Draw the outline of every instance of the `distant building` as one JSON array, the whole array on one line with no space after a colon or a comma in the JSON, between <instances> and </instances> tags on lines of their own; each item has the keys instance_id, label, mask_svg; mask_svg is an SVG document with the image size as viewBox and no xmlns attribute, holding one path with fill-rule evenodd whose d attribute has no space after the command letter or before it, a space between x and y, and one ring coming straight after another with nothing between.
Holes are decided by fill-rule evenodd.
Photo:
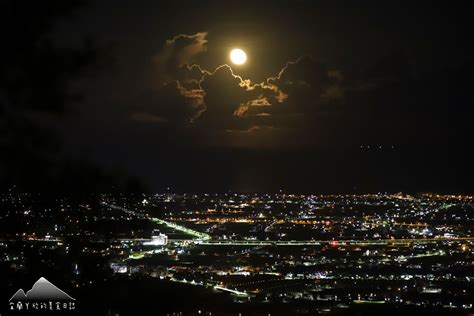
<instances>
[{"instance_id":1,"label":"distant building","mask_svg":"<svg viewBox=\"0 0 474 316\"><path fill-rule=\"evenodd\" d=\"M168 241L168 237L166 234L160 233L156 230L154 230L151 237L151 241L145 242L142 244L146 245L157 246L161 246L166 245Z\"/></svg>"},{"instance_id":2,"label":"distant building","mask_svg":"<svg viewBox=\"0 0 474 316\"><path fill-rule=\"evenodd\" d=\"M127 273L128 269L128 266L126 264L118 263L111 263L110 266L114 273Z\"/></svg>"}]
</instances>

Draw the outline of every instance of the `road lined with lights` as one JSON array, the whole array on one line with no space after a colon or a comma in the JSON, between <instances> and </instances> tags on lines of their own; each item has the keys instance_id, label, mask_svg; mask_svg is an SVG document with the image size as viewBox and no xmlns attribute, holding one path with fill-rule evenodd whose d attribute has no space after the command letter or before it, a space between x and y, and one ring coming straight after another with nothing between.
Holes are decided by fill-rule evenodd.
<instances>
[{"instance_id":1,"label":"road lined with lights","mask_svg":"<svg viewBox=\"0 0 474 316\"><path fill-rule=\"evenodd\" d=\"M290 241L270 240L261 241L257 240L195 240L194 242L199 245L220 246L238 245L239 246L266 246L264 245L273 246L310 246L328 244L334 246L356 245L360 246L377 245L389 245L415 243L425 243L451 241L474 241L474 237L454 237L450 238L417 238L395 239L365 240L294 240Z\"/></svg>"},{"instance_id":2,"label":"road lined with lights","mask_svg":"<svg viewBox=\"0 0 474 316\"><path fill-rule=\"evenodd\" d=\"M131 210L118 206L104 202L101 203L104 205L116 209L123 211L129 214L134 215L140 218L146 218L156 223L161 224L174 229L185 233L201 240L207 240L211 238L211 236L205 233L200 232L172 222L167 221L154 217L149 217Z\"/></svg>"}]
</instances>

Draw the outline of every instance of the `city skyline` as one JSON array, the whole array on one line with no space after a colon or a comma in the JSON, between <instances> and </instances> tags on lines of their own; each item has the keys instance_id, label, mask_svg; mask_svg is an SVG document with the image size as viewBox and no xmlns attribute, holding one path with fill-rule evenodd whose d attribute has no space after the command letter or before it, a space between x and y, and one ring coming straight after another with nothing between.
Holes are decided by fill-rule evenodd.
<instances>
[{"instance_id":1,"label":"city skyline","mask_svg":"<svg viewBox=\"0 0 474 316\"><path fill-rule=\"evenodd\" d=\"M76 298L73 308L81 314L93 312L99 314L113 313L128 314L145 311L165 315L317 315L323 314L339 315L397 313L412 315L429 312L439 315L469 315L473 308L471 297L474 277L471 273L474 237L472 233L474 197L460 195L418 194L313 195L277 194L178 194L169 192L149 195L104 194L79 203L63 197L48 201L48 211L42 210L42 199L40 195L11 193L0 196L0 206L8 212L1 216L0 255L1 272L8 285L3 284L0 293L17 290L20 285L35 281L38 275L44 275ZM15 310L27 308L21 300L12 305ZM175 299L178 293L186 299ZM59 305L66 310L70 305Z\"/></svg>"}]
</instances>

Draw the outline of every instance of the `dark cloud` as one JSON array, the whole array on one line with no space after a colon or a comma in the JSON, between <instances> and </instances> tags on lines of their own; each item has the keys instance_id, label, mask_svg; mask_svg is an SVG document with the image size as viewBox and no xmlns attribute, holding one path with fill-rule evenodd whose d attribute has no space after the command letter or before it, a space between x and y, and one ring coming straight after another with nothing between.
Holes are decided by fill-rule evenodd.
<instances>
[{"instance_id":1,"label":"dark cloud","mask_svg":"<svg viewBox=\"0 0 474 316\"><path fill-rule=\"evenodd\" d=\"M245 134L250 133L260 132L271 131L275 129L273 126L259 126L255 125L246 129L240 130L234 130L230 129L226 130L226 132L233 133Z\"/></svg>"},{"instance_id":2,"label":"dark cloud","mask_svg":"<svg viewBox=\"0 0 474 316\"><path fill-rule=\"evenodd\" d=\"M148 113L140 112L136 112L131 115L131 119L140 122L150 123L157 124L163 124L169 121L165 118L161 116L155 115Z\"/></svg>"},{"instance_id":3,"label":"dark cloud","mask_svg":"<svg viewBox=\"0 0 474 316\"><path fill-rule=\"evenodd\" d=\"M133 107L132 112L130 117L135 120L141 120L151 122L162 123L166 122L173 125L188 125L203 109L203 92L199 89L184 89L177 80L171 82L162 84L154 90L142 94L136 101L137 105Z\"/></svg>"},{"instance_id":4,"label":"dark cloud","mask_svg":"<svg viewBox=\"0 0 474 316\"><path fill-rule=\"evenodd\" d=\"M334 85L338 84L341 80L341 75L337 77L333 76L334 71L330 71L326 66L321 63L315 62L312 58L305 56L294 62L287 63L285 67L280 72L277 77L269 78L266 82L271 86L275 86L275 91L279 91L279 95L284 95L284 97L276 100L290 104L294 108L293 111L300 111L305 112L309 109L310 110L322 102L322 96L329 94L328 90L334 89Z\"/></svg>"},{"instance_id":5,"label":"dark cloud","mask_svg":"<svg viewBox=\"0 0 474 316\"><path fill-rule=\"evenodd\" d=\"M154 61L157 66L154 83L150 89L140 95L135 101L136 105L131 113L130 118L134 120L160 124L167 123L170 125L186 125L191 123L205 110L204 99L205 92L200 88L199 83L203 76L206 72L197 65L190 66L195 60L196 56L206 51L206 41L207 32L199 32L193 35L181 34L177 35L166 41L161 51L156 54Z\"/></svg>"},{"instance_id":6,"label":"dark cloud","mask_svg":"<svg viewBox=\"0 0 474 316\"><path fill-rule=\"evenodd\" d=\"M242 79L234 74L230 66L226 65L222 65L211 73L206 73L203 77L200 83L200 87L205 91L205 109L199 118L200 124L205 124L208 129L218 129L225 130L233 127L240 122L234 115L234 113L241 103L245 103L248 97L246 88L242 86L243 82Z\"/></svg>"},{"instance_id":7,"label":"dark cloud","mask_svg":"<svg viewBox=\"0 0 474 316\"><path fill-rule=\"evenodd\" d=\"M179 81L181 86L187 89L201 89L199 84L205 73L209 73L207 71L202 69L199 65L193 64L191 65L187 64L180 67L176 70L175 79Z\"/></svg>"},{"instance_id":8,"label":"dark cloud","mask_svg":"<svg viewBox=\"0 0 474 316\"><path fill-rule=\"evenodd\" d=\"M171 39L167 40L162 50L155 58L155 60L161 69L168 73L174 74L177 68L187 64L192 64L195 60L196 56L206 51L207 50L206 46L207 40L206 41L207 32L199 32L193 35L180 34Z\"/></svg>"}]
</instances>

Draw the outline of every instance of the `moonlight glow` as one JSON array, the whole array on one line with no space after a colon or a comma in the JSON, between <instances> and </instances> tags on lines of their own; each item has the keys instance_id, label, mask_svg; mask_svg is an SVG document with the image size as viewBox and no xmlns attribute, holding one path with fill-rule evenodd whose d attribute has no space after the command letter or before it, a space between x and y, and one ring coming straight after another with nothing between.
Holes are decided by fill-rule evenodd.
<instances>
[{"instance_id":1,"label":"moonlight glow","mask_svg":"<svg viewBox=\"0 0 474 316\"><path fill-rule=\"evenodd\" d=\"M239 65L244 64L246 61L247 57L246 53L242 50L237 48L238 49L233 49L230 54L230 58L233 63Z\"/></svg>"}]
</instances>

